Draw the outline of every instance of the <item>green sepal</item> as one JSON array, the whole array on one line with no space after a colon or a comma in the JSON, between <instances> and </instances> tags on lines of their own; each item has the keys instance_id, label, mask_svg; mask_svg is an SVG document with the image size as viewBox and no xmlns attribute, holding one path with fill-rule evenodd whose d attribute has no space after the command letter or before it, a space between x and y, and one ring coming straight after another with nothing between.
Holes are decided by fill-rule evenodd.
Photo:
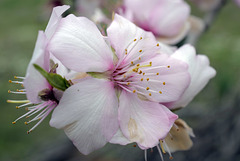
<instances>
[{"instance_id":1,"label":"green sepal","mask_svg":"<svg viewBox=\"0 0 240 161\"><path fill-rule=\"evenodd\" d=\"M72 85L64 78L60 75L55 73L49 73L42 68L38 65L37 64L33 64L33 65L38 72L40 72L41 75L45 77L49 84L53 87L60 90L64 91Z\"/></svg>"}]
</instances>

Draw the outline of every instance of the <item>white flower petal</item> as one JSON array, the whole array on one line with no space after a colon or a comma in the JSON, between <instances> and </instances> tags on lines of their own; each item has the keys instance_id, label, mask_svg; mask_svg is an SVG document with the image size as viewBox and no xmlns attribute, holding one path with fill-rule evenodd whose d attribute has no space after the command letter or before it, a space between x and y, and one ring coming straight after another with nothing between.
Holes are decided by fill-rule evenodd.
<instances>
[{"instance_id":1,"label":"white flower petal","mask_svg":"<svg viewBox=\"0 0 240 161\"><path fill-rule=\"evenodd\" d=\"M49 49L53 54L55 56L67 67L72 70L79 72L103 72L113 68L113 56L112 52L109 47L104 40L103 37L98 29L95 24L86 18L82 17L76 17L72 14L61 20L60 25L57 30L49 45Z\"/></svg>"},{"instance_id":2,"label":"white flower petal","mask_svg":"<svg viewBox=\"0 0 240 161\"><path fill-rule=\"evenodd\" d=\"M38 103L41 101L38 96L38 93L42 90L50 87L50 86L46 79L34 68L33 64L37 64L47 71L49 71L49 54L45 51L47 40L46 36L43 31L39 31L38 37L36 43L32 58L28 66L24 82L24 86L26 90L27 94L27 99L31 101L33 103Z\"/></svg>"},{"instance_id":3,"label":"white flower petal","mask_svg":"<svg viewBox=\"0 0 240 161\"><path fill-rule=\"evenodd\" d=\"M132 142L136 142L140 148L145 149L151 148L155 146L159 143L159 139L165 138L172 126L174 122L177 118L177 116L171 112L164 106L158 103L147 101L143 101L138 98L137 94L127 93L126 91L122 91L119 100L119 121L121 130L124 136Z\"/></svg>"},{"instance_id":4,"label":"white flower petal","mask_svg":"<svg viewBox=\"0 0 240 161\"><path fill-rule=\"evenodd\" d=\"M59 104L53 112L52 117L50 121L50 125L56 128L63 128L68 137L72 140L74 144L78 149L78 150L84 154L88 154L93 151L104 146L113 136L117 131L118 127L117 112L118 102L113 85L110 81L108 81L101 79L89 78L85 78L87 79L82 79L82 81L72 86L65 91L63 96Z\"/></svg>"},{"instance_id":5,"label":"white flower petal","mask_svg":"<svg viewBox=\"0 0 240 161\"><path fill-rule=\"evenodd\" d=\"M209 59L204 55L196 55L196 52L194 48L190 45L184 45L184 46L177 50L172 56L172 57L183 61L187 63L189 67L188 70L191 76L191 82L189 86L182 96L179 100L173 103L168 106L172 109L187 106L190 101L204 88L210 79L214 77L216 73L215 69L210 66L209 63Z\"/></svg>"},{"instance_id":6,"label":"white flower petal","mask_svg":"<svg viewBox=\"0 0 240 161\"><path fill-rule=\"evenodd\" d=\"M61 15L68 9L71 7L67 5L63 5L63 6L54 7L49 21L45 31L46 35L48 39L52 39L51 38L55 32L57 28L62 17Z\"/></svg>"}]
</instances>

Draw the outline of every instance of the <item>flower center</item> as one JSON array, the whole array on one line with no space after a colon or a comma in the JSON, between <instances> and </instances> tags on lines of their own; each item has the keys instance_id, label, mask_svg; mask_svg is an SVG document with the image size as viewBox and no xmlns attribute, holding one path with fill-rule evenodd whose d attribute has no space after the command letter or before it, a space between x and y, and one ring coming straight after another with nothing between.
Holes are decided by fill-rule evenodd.
<instances>
[{"instance_id":1,"label":"flower center","mask_svg":"<svg viewBox=\"0 0 240 161\"><path fill-rule=\"evenodd\" d=\"M142 49L135 49L138 47L137 43L144 39L141 36L139 40L135 39L128 45L124 52L125 52L123 57L119 59L118 63L110 78L115 84L115 86L119 87L122 89L132 93L137 93L146 96L152 96L153 92L155 94L163 94L162 90L160 90L161 86L167 85L165 81L161 81L161 78L160 73L162 69L170 68L170 66L161 66L153 64L153 62L149 61L145 61L150 59L149 58L147 58L146 52L148 54L149 52ZM157 83L160 85L157 87L151 86L152 83ZM159 47L159 44L156 45L151 48L158 47ZM131 62L129 63L124 63L124 61L127 62ZM144 57L145 60L141 59Z\"/></svg>"}]
</instances>

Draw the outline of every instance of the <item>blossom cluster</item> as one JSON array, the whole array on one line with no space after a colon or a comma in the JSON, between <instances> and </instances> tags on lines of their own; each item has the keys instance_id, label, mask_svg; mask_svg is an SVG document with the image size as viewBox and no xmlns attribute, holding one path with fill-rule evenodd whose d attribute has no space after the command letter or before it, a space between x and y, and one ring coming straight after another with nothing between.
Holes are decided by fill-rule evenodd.
<instances>
[{"instance_id":1,"label":"blossom cluster","mask_svg":"<svg viewBox=\"0 0 240 161\"><path fill-rule=\"evenodd\" d=\"M167 0L153 0L149 1L125 0L123 5L118 8L113 16L112 21L107 18L101 19L109 22L107 29L103 33L94 22L85 17L80 17L70 14L63 18L62 14L70 7L65 5L53 8L52 14L45 31L39 31L37 40L31 61L28 66L26 77L14 77L23 81L9 81L22 85L24 89L9 92L9 93L26 94L27 100L18 101L14 100L7 100L11 103L24 103L16 108L27 107L28 112L14 121L14 125L22 117L32 118L27 124L34 121L38 121L28 132L34 129L53 111L50 122L50 126L63 130L80 152L84 154L88 154L102 147L107 143L124 145L132 143L136 143L141 149L145 150L145 159L147 149L157 147L160 157L166 151L170 153L179 150L187 150L193 145L190 136L194 136L191 128L173 112L188 105L197 94L205 87L209 80L215 76L216 72L209 64L209 59L204 55L197 55L194 46L187 44L181 47L169 46L180 42L190 30L190 8L184 1L180 0L171 1ZM144 9L139 12L139 7Z\"/></svg>"}]
</instances>

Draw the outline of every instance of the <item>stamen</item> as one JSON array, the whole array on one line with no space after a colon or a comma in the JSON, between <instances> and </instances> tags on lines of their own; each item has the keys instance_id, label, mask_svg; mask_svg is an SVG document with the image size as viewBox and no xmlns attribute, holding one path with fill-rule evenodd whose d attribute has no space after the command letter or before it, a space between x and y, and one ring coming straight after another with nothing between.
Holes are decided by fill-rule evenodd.
<instances>
[{"instance_id":1,"label":"stamen","mask_svg":"<svg viewBox=\"0 0 240 161\"><path fill-rule=\"evenodd\" d=\"M15 81L9 80L9 83L22 84L23 84L23 82L17 81Z\"/></svg>"},{"instance_id":2,"label":"stamen","mask_svg":"<svg viewBox=\"0 0 240 161\"><path fill-rule=\"evenodd\" d=\"M142 50L139 50L139 52L142 52Z\"/></svg>"},{"instance_id":3,"label":"stamen","mask_svg":"<svg viewBox=\"0 0 240 161\"><path fill-rule=\"evenodd\" d=\"M151 88L147 87L146 90L149 90Z\"/></svg>"},{"instance_id":4,"label":"stamen","mask_svg":"<svg viewBox=\"0 0 240 161\"><path fill-rule=\"evenodd\" d=\"M165 155L166 152L163 146L163 141L161 140L159 140L161 149L162 149L162 151Z\"/></svg>"},{"instance_id":5,"label":"stamen","mask_svg":"<svg viewBox=\"0 0 240 161\"><path fill-rule=\"evenodd\" d=\"M171 159L172 161L173 158L171 154L170 150L168 146L164 140L162 140L162 142L166 148L167 151L169 155L169 159Z\"/></svg>"},{"instance_id":6,"label":"stamen","mask_svg":"<svg viewBox=\"0 0 240 161\"><path fill-rule=\"evenodd\" d=\"M165 81L164 83L163 81L163 85L166 85Z\"/></svg>"},{"instance_id":7,"label":"stamen","mask_svg":"<svg viewBox=\"0 0 240 161\"><path fill-rule=\"evenodd\" d=\"M33 104L30 102L23 104L19 106L16 106L17 109L19 109L19 108L27 106Z\"/></svg>"},{"instance_id":8,"label":"stamen","mask_svg":"<svg viewBox=\"0 0 240 161\"><path fill-rule=\"evenodd\" d=\"M7 100L7 103L29 103L31 101L27 100Z\"/></svg>"},{"instance_id":9,"label":"stamen","mask_svg":"<svg viewBox=\"0 0 240 161\"><path fill-rule=\"evenodd\" d=\"M144 155L145 161L147 161L147 150L144 150Z\"/></svg>"},{"instance_id":10,"label":"stamen","mask_svg":"<svg viewBox=\"0 0 240 161\"><path fill-rule=\"evenodd\" d=\"M25 79L25 77L15 76L13 77L16 79Z\"/></svg>"},{"instance_id":11,"label":"stamen","mask_svg":"<svg viewBox=\"0 0 240 161\"><path fill-rule=\"evenodd\" d=\"M149 93L149 97L150 96L153 94Z\"/></svg>"},{"instance_id":12,"label":"stamen","mask_svg":"<svg viewBox=\"0 0 240 161\"><path fill-rule=\"evenodd\" d=\"M18 92L8 90L8 93L19 94L26 94L26 92L22 92L24 91L20 92L16 91Z\"/></svg>"},{"instance_id":13,"label":"stamen","mask_svg":"<svg viewBox=\"0 0 240 161\"><path fill-rule=\"evenodd\" d=\"M155 46L159 46L159 42L158 44Z\"/></svg>"},{"instance_id":14,"label":"stamen","mask_svg":"<svg viewBox=\"0 0 240 161\"><path fill-rule=\"evenodd\" d=\"M159 145L157 145L157 147L161 160L164 161L162 152L161 151Z\"/></svg>"}]
</instances>

